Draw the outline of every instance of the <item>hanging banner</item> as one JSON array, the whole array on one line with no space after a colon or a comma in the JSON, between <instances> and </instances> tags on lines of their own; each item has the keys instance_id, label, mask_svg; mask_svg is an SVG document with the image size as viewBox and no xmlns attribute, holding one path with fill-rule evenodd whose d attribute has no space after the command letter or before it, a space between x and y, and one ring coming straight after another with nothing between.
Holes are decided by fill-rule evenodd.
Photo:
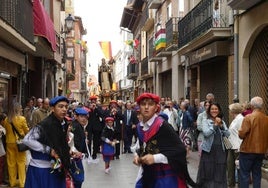
<instances>
[{"instance_id":1,"label":"hanging banner","mask_svg":"<svg viewBox=\"0 0 268 188\"><path fill-rule=\"evenodd\" d=\"M108 60L110 60L112 57L112 51L111 42L109 41L100 41L99 44L101 48L105 58Z\"/></svg>"}]
</instances>

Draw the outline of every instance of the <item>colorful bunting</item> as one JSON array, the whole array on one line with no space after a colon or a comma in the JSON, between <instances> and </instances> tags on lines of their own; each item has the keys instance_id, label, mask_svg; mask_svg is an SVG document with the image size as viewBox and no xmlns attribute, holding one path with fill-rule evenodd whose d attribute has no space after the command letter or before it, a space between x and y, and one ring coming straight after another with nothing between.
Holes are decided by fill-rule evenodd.
<instances>
[{"instance_id":1,"label":"colorful bunting","mask_svg":"<svg viewBox=\"0 0 268 188\"><path fill-rule=\"evenodd\" d=\"M129 40L125 41L125 43L133 48L137 49L139 45L140 41L137 39L133 39L135 40Z\"/></svg>"},{"instance_id":2,"label":"colorful bunting","mask_svg":"<svg viewBox=\"0 0 268 188\"><path fill-rule=\"evenodd\" d=\"M80 44L82 48L82 50L87 52L87 41L79 40L80 39L76 39L72 41L74 42L72 43L79 44Z\"/></svg>"}]
</instances>

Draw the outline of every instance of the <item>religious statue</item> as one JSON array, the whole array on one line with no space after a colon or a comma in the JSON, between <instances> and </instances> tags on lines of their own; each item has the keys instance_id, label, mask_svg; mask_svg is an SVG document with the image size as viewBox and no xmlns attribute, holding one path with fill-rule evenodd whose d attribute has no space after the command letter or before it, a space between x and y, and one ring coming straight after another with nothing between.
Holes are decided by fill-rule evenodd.
<instances>
[{"instance_id":1,"label":"religious statue","mask_svg":"<svg viewBox=\"0 0 268 188\"><path fill-rule=\"evenodd\" d=\"M112 69L106 62L104 58L102 58L102 62L100 67L99 65L99 81L101 88L101 90L111 91L112 89L112 82L113 84L112 75Z\"/></svg>"},{"instance_id":2,"label":"religious statue","mask_svg":"<svg viewBox=\"0 0 268 188\"><path fill-rule=\"evenodd\" d=\"M103 103L109 103L112 97L112 93L113 75L113 71L111 66L107 64L104 58L102 58L102 62L98 69L99 74L98 78L100 87L101 87L101 91L100 95Z\"/></svg>"}]
</instances>

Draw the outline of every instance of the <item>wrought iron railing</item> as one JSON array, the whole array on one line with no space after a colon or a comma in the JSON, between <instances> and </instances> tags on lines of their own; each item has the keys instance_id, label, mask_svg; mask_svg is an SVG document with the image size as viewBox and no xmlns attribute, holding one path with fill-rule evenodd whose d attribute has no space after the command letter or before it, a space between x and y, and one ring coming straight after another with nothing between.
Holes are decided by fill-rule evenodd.
<instances>
[{"instance_id":1,"label":"wrought iron railing","mask_svg":"<svg viewBox=\"0 0 268 188\"><path fill-rule=\"evenodd\" d=\"M145 25L146 22L149 17L149 14L148 3L145 9L144 7L144 11L142 13L140 21L140 25L143 25L141 26Z\"/></svg>"},{"instance_id":2,"label":"wrought iron railing","mask_svg":"<svg viewBox=\"0 0 268 188\"><path fill-rule=\"evenodd\" d=\"M141 76L144 76L149 74L149 72L148 65L149 67L148 62L148 57L144 58L141 62Z\"/></svg>"},{"instance_id":3,"label":"wrought iron railing","mask_svg":"<svg viewBox=\"0 0 268 188\"><path fill-rule=\"evenodd\" d=\"M172 49L177 48L178 42L178 21L181 19L178 17L173 17L169 19L166 23L166 41L167 47L166 47L167 49L171 48L173 48L169 50L174 50Z\"/></svg>"},{"instance_id":4,"label":"wrought iron railing","mask_svg":"<svg viewBox=\"0 0 268 188\"><path fill-rule=\"evenodd\" d=\"M127 66L127 75L128 79L132 79L135 80L138 76L138 63L129 63Z\"/></svg>"},{"instance_id":5,"label":"wrought iron railing","mask_svg":"<svg viewBox=\"0 0 268 188\"><path fill-rule=\"evenodd\" d=\"M210 0L202 0L189 13L178 22L178 27L179 35L178 46L179 48L185 45L194 39L201 35L207 31L212 28L218 28L229 27L228 23L229 13L227 5L222 2L224 1Z\"/></svg>"},{"instance_id":6,"label":"wrought iron railing","mask_svg":"<svg viewBox=\"0 0 268 188\"><path fill-rule=\"evenodd\" d=\"M153 36L150 40L149 38L149 58L151 58L155 57L155 52L156 54L155 49L154 40Z\"/></svg>"},{"instance_id":7,"label":"wrought iron railing","mask_svg":"<svg viewBox=\"0 0 268 188\"><path fill-rule=\"evenodd\" d=\"M32 1L30 0L0 0L0 18L5 22L12 27L19 33L27 40L31 43L33 44L34 43L33 24L33 12Z\"/></svg>"}]
</instances>

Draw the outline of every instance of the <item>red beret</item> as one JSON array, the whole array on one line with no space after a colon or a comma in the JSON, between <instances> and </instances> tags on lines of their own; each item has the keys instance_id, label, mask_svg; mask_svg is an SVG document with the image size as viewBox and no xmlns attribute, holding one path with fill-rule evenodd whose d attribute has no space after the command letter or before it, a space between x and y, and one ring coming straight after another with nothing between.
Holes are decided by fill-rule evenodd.
<instances>
[{"instance_id":1,"label":"red beret","mask_svg":"<svg viewBox=\"0 0 268 188\"><path fill-rule=\"evenodd\" d=\"M148 99L152 99L154 102L158 104L160 101L160 97L157 95L150 93L144 93L140 95L136 100L137 104L141 104L140 103L142 100L147 98Z\"/></svg>"},{"instance_id":2,"label":"red beret","mask_svg":"<svg viewBox=\"0 0 268 188\"><path fill-rule=\"evenodd\" d=\"M65 119L68 121L72 121L72 118L68 116L65 116Z\"/></svg>"},{"instance_id":3,"label":"red beret","mask_svg":"<svg viewBox=\"0 0 268 188\"><path fill-rule=\"evenodd\" d=\"M93 100L97 100L97 96L90 96L90 98L88 99Z\"/></svg>"},{"instance_id":4,"label":"red beret","mask_svg":"<svg viewBox=\"0 0 268 188\"><path fill-rule=\"evenodd\" d=\"M91 111L92 110L87 107L83 107L83 109L85 109L88 113L91 112Z\"/></svg>"},{"instance_id":5,"label":"red beret","mask_svg":"<svg viewBox=\"0 0 268 188\"><path fill-rule=\"evenodd\" d=\"M113 100L112 101L111 99L110 104L116 104L117 106L117 101Z\"/></svg>"},{"instance_id":6,"label":"red beret","mask_svg":"<svg viewBox=\"0 0 268 188\"><path fill-rule=\"evenodd\" d=\"M108 121L114 121L114 118L112 117L109 117L105 118L106 123Z\"/></svg>"}]
</instances>

